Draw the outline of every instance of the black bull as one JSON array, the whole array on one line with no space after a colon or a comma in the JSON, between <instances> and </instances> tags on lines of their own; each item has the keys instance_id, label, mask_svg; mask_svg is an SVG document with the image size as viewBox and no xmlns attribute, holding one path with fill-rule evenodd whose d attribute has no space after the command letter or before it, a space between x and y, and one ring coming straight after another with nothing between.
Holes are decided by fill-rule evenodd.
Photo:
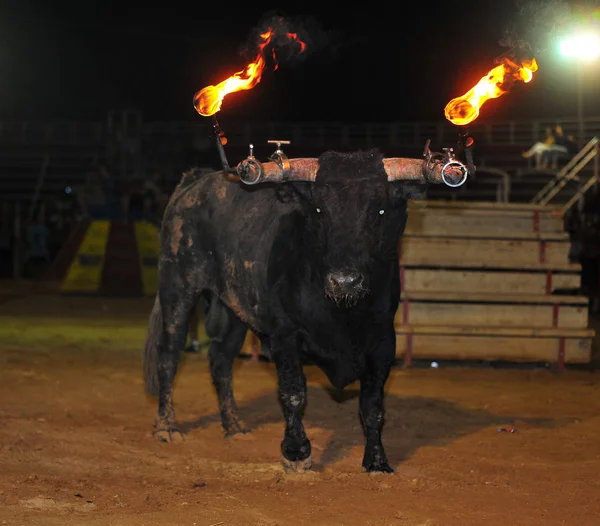
<instances>
[{"instance_id":1,"label":"black bull","mask_svg":"<svg viewBox=\"0 0 600 526\"><path fill-rule=\"evenodd\" d=\"M295 180L281 184L268 183L247 186L221 172L196 177L193 172L185 175L171 197L162 222L159 264L159 286L155 305L150 318L144 364L147 391L159 399L154 433L165 442L177 436L171 392L181 350L185 347L189 315L201 295L207 299L206 330L212 341L209 352L210 369L219 404L223 428L228 435L246 431L238 415L232 388L232 364L243 345L248 327L259 337L263 351L275 363L286 428L281 446L285 470L303 471L311 466L311 445L305 433L302 417L306 402L306 381L301 364L307 359L320 365L334 386L340 389L359 379L360 383L359 412L366 441L362 466L367 471L391 472L381 439L384 416L384 386L395 358L394 318L400 298L398 245L407 221L407 200L420 190L426 169L439 170L440 166L426 167L424 162L411 160L414 181L394 180L379 151L344 154L329 152L318 158L318 171L308 180Z\"/></svg>"}]
</instances>

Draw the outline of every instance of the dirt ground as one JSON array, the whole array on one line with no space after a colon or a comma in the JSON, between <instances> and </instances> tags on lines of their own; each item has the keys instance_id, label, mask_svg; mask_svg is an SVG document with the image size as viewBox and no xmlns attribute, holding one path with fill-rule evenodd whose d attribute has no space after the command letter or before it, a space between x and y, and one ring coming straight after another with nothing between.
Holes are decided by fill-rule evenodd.
<instances>
[{"instance_id":1,"label":"dirt ground","mask_svg":"<svg viewBox=\"0 0 600 526\"><path fill-rule=\"evenodd\" d=\"M361 473L363 441L357 413L357 384L340 393L330 389L324 376L315 367L306 367L309 391L305 422L313 447L314 470L308 474L285 475L280 464L279 444L284 431L272 364L239 359L236 366L235 388L242 413L253 433L232 439L223 438L205 355L186 354L178 376L174 399L178 418L186 437L181 443L160 444L151 436L156 403L144 394L141 373L141 349L151 300L105 300L5 293L0 298L0 525L124 525L272 526L503 525L600 525L600 372L572 370L559 374L546 370L499 369L475 367L395 369L388 382L384 441L395 475L372 475ZM498 428L516 426L516 433L498 432Z\"/></svg>"}]
</instances>

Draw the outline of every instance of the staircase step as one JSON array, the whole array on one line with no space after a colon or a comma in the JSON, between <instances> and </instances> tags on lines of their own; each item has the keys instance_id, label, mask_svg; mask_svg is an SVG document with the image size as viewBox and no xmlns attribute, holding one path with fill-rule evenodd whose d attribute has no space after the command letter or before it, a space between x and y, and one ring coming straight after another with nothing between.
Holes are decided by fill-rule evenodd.
<instances>
[{"instance_id":1,"label":"staircase step","mask_svg":"<svg viewBox=\"0 0 600 526\"><path fill-rule=\"evenodd\" d=\"M571 244L566 240L559 241L555 240L545 241L535 240L493 239L413 236L405 234L401 240L400 261L403 266L490 268L533 269L579 270L580 266L569 262L568 256Z\"/></svg>"},{"instance_id":2,"label":"staircase step","mask_svg":"<svg viewBox=\"0 0 600 526\"><path fill-rule=\"evenodd\" d=\"M494 327L565 328L588 328L588 298L581 296L541 295L502 293L438 292L430 291L403 294L401 305L396 314L396 325L403 326L410 324L434 326L439 325L453 326L472 325Z\"/></svg>"},{"instance_id":3,"label":"staircase step","mask_svg":"<svg viewBox=\"0 0 600 526\"><path fill-rule=\"evenodd\" d=\"M535 207L526 209L520 208L498 206L494 207L468 206L464 202L461 207L448 202L432 201L412 201L409 203L406 235L413 235L440 236L447 235L469 237L479 237L523 239L568 239L568 234L563 231L564 227L562 218L557 215L554 208Z\"/></svg>"},{"instance_id":4,"label":"staircase step","mask_svg":"<svg viewBox=\"0 0 600 526\"><path fill-rule=\"evenodd\" d=\"M503 212L514 211L538 211L542 214L552 214L559 211L560 207L549 205L542 206L537 204L525 203L508 203L486 202L475 202L471 203L442 201L436 200L411 200L409 203L409 208L447 208L477 210L494 210Z\"/></svg>"},{"instance_id":5,"label":"staircase step","mask_svg":"<svg viewBox=\"0 0 600 526\"><path fill-rule=\"evenodd\" d=\"M455 291L443 292L432 290L434 291L425 291L403 292L403 298L415 301L435 301L487 303L500 303L504 304L509 303L539 305L551 305L555 304L566 305L574 305L587 306L589 302L587 297L578 295L567 295L535 294L508 292L487 292Z\"/></svg>"},{"instance_id":6,"label":"staircase step","mask_svg":"<svg viewBox=\"0 0 600 526\"><path fill-rule=\"evenodd\" d=\"M595 331L588 329L571 329L561 328L549 329L514 327L476 326L412 325L396 326L396 357L409 362L414 359L475 360L521 362L537 363L541 362L576 363L589 363L591 356L591 346Z\"/></svg>"},{"instance_id":7,"label":"staircase step","mask_svg":"<svg viewBox=\"0 0 600 526\"><path fill-rule=\"evenodd\" d=\"M567 289L579 289L581 280L579 268L569 272L514 270L468 269L452 268L403 268L401 270L401 278L404 291L402 295L409 293L432 292L436 294L443 294L451 292L474 291L481 293L507 293L518 291L523 294L551 294L554 290Z\"/></svg>"}]
</instances>

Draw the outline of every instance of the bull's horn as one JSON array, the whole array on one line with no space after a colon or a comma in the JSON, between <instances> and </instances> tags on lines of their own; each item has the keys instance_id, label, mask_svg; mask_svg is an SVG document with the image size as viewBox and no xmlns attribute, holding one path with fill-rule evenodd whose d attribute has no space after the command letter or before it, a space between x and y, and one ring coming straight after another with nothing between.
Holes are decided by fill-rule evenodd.
<instances>
[{"instance_id":1,"label":"bull's horn","mask_svg":"<svg viewBox=\"0 0 600 526\"><path fill-rule=\"evenodd\" d=\"M465 166L458 161L445 162L434 160L430 161L410 158L384 158L383 161L385 170L388 176L388 181L410 180L423 183L439 183L443 182L450 186L459 186L465 182L467 175L467 170Z\"/></svg>"},{"instance_id":2,"label":"bull's horn","mask_svg":"<svg viewBox=\"0 0 600 526\"><path fill-rule=\"evenodd\" d=\"M282 164L274 161L260 163L253 158L248 158L239 163L236 169L237 173L242 181L247 184L255 184L261 182L270 182L303 181L314 182L319 166L318 158L312 158L285 159Z\"/></svg>"}]
</instances>

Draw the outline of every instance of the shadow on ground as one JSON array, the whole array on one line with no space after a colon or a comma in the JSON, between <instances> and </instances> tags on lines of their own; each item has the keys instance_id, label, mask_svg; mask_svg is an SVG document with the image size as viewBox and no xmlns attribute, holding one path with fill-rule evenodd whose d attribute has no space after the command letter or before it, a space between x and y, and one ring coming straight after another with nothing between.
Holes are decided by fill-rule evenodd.
<instances>
[{"instance_id":1,"label":"shadow on ground","mask_svg":"<svg viewBox=\"0 0 600 526\"><path fill-rule=\"evenodd\" d=\"M549 429L563 426L577 419L527 418L517 416L500 416L484 410L468 409L457 404L439 399L409 396L405 397L387 393L386 398L386 422L383 433L383 440L389 460L397 466L411 457L418 449L428 446L443 446L461 437L489 427L507 427L517 422L524 425ZM318 464L313 468L319 470L346 457L352 448L364 445L358 412L359 390L352 388L340 391L328 387L311 385L308 389L308 402L304 420L306 426L326 429L332 433ZM281 409L274 392L259 396L240 406L240 414L251 431L267 424L279 423L283 425ZM213 413L192 421L180 422L179 428L185 434L219 423L219 414Z\"/></svg>"}]
</instances>

